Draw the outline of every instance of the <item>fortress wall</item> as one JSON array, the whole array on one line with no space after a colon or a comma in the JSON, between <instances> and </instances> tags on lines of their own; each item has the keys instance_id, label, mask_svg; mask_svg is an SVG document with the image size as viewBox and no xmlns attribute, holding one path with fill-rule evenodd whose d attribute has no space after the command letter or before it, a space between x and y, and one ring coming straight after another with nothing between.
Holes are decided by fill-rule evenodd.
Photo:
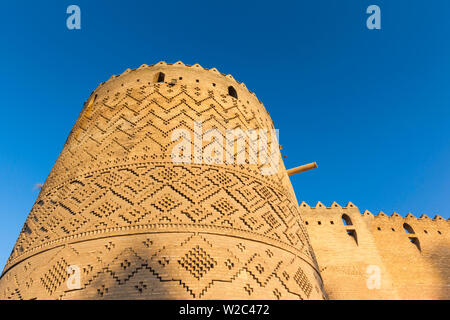
<instances>
[{"instance_id":1,"label":"fortress wall","mask_svg":"<svg viewBox=\"0 0 450 320\"><path fill-rule=\"evenodd\" d=\"M331 299L449 299L450 295L448 288L450 283L449 275L450 261L449 222L438 216L433 220L423 215L419 220L411 215L403 218L397 214L389 217L382 213L375 217L368 210L361 214L358 208L351 203L344 207L334 203L328 208L319 202L314 208L303 202L299 207L306 225L325 285L325 290ZM380 289L369 289L367 284L373 274L370 265L379 267L381 278ZM353 225L343 225L342 214L349 215ZM407 234L403 228L403 223L408 223L413 229L415 234ZM357 242L346 232L352 230L356 233ZM410 238L417 238L420 248L410 241Z\"/></svg>"},{"instance_id":2,"label":"fortress wall","mask_svg":"<svg viewBox=\"0 0 450 320\"><path fill-rule=\"evenodd\" d=\"M330 208L319 202L315 207L310 207L302 201L300 208L318 262L321 274L324 280L325 289L330 299L394 299L398 297L392 286L392 282L380 256L370 230L361 216L357 207L350 203L345 208L334 202ZM382 277L381 290L370 290L367 286L367 268L371 265L376 265L380 267L382 274L387 276ZM351 219L352 225L344 225L341 218L344 213ZM354 232L356 237L350 236L347 232Z\"/></svg>"},{"instance_id":3,"label":"fortress wall","mask_svg":"<svg viewBox=\"0 0 450 320\"><path fill-rule=\"evenodd\" d=\"M417 218L410 214L404 218L395 213L390 217L381 212L375 218L367 210L364 215L367 224L374 239L380 255L388 270L394 285L401 299L450 299L450 251L449 222L438 216L434 220L424 216ZM403 227L405 223L411 227L413 232L407 233Z\"/></svg>"}]
</instances>

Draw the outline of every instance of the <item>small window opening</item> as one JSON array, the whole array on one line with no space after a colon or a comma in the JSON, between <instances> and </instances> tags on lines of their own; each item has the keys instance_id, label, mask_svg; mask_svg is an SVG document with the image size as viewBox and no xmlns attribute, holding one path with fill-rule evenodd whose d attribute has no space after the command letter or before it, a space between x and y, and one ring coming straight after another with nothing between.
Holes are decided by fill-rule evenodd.
<instances>
[{"instance_id":1,"label":"small window opening","mask_svg":"<svg viewBox=\"0 0 450 320\"><path fill-rule=\"evenodd\" d=\"M165 76L165 74L161 72L160 71L157 75L156 82L160 83L163 82L164 82Z\"/></svg>"},{"instance_id":2,"label":"small window opening","mask_svg":"<svg viewBox=\"0 0 450 320\"><path fill-rule=\"evenodd\" d=\"M409 224L405 223L404 222L403 227L404 229L407 234L413 234L415 233L413 229Z\"/></svg>"},{"instance_id":3,"label":"small window opening","mask_svg":"<svg viewBox=\"0 0 450 320\"><path fill-rule=\"evenodd\" d=\"M342 215L342 220L344 225L352 225L352 222L349 216L345 214Z\"/></svg>"},{"instance_id":4,"label":"small window opening","mask_svg":"<svg viewBox=\"0 0 450 320\"><path fill-rule=\"evenodd\" d=\"M329 221L331 222L329 223L333 225L334 223L334 221Z\"/></svg>"},{"instance_id":5,"label":"small window opening","mask_svg":"<svg viewBox=\"0 0 450 320\"><path fill-rule=\"evenodd\" d=\"M421 251L419 239L415 237L410 237L409 239L411 243L412 243L416 246L419 251Z\"/></svg>"},{"instance_id":6,"label":"small window opening","mask_svg":"<svg viewBox=\"0 0 450 320\"><path fill-rule=\"evenodd\" d=\"M308 221L305 221L305 224L308 225L309 224Z\"/></svg>"},{"instance_id":7,"label":"small window opening","mask_svg":"<svg viewBox=\"0 0 450 320\"><path fill-rule=\"evenodd\" d=\"M236 90L235 91L234 87L230 86L228 88L228 94L233 97L237 99L238 97Z\"/></svg>"},{"instance_id":8,"label":"small window opening","mask_svg":"<svg viewBox=\"0 0 450 320\"><path fill-rule=\"evenodd\" d=\"M357 236L356 231L354 230L347 230L347 234L352 238L353 238L356 244L358 245Z\"/></svg>"},{"instance_id":9,"label":"small window opening","mask_svg":"<svg viewBox=\"0 0 450 320\"><path fill-rule=\"evenodd\" d=\"M321 221L318 221L318 225L321 225Z\"/></svg>"}]
</instances>

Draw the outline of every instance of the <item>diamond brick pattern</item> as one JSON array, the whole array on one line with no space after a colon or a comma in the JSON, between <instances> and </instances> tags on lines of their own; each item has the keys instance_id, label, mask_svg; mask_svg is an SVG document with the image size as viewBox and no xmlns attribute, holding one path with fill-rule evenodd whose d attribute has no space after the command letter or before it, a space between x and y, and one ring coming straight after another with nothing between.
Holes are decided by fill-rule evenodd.
<instances>
[{"instance_id":1,"label":"diamond brick pattern","mask_svg":"<svg viewBox=\"0 0 450 320\"><path fill-rule=\"evenodd\" d=\"M195 278L199 279L203 277L203 275L213 268L217 263L203 248L197 246L191 249L179 262L179 264L191 273Z\"/></svg>"}]
</instances>

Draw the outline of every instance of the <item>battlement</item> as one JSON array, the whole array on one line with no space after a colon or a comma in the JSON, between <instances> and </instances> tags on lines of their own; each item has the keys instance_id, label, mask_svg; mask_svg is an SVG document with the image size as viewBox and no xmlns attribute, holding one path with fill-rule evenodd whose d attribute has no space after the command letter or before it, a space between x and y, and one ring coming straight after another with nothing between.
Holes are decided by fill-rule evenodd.
<instances>
[{"instance_id":1,"label":"battlement","mask_svg":"<svg viewBox=\"0 0 450 320\"><path fill-rule=\"evenodd\" d=\"M388 215L382 211L380 211L375 215L367 209L361 213L361 216L368 217L379 218L386 219L384 218L393 219L404 219L405 221L411 219L430 221L430 220L438 222L450 222L450 218L446 220L441 215L437 214L432 218L425 214L423 214L419 217L414 216L412 213L409 213L404 217L394 211L391 215ZM315 206L310 206L304 201L299 205L301 209L331 209L335 210L346 209L355 209L359 210L358 207L351 202L349 202L344 206L339 205L337 202L333 202L329 207L325 206L322 202L318 201Z\"/></svg>"},{"instance_id":2,"label":"battlement","mask_svg":"<svg viewBox=\"0 0 450 320\"><path fill-rule=\"evenodd\" d=\"M144 64L137 68L133 69L128 68L125 71L118 75L113 75L106 81L99 84L98 89L127 75L142 71L153 71L157 75L163 69L167 70L170 69L176 70L177 75L188 72L196 72L203 71L211 77L219 77L228 82L230 85L235 86L241 90L244 90L257 99L259 103L263 104L257 97L255 93L248 89L245 83L238 81L230 74L226 74L219 72L217 68L204 68L198 63L191 65L185 64L181 61L173 63L168 63L164 61L157 62L159 63L148 65ZM178 76L178 78L171 75L159 82L173 83L184 80ZM213 86L215 87L217 83L212 82ZM206 78L202 75L202 81ZM156 77L155 83L159 80Z\"/></svg>"}]
</instances>

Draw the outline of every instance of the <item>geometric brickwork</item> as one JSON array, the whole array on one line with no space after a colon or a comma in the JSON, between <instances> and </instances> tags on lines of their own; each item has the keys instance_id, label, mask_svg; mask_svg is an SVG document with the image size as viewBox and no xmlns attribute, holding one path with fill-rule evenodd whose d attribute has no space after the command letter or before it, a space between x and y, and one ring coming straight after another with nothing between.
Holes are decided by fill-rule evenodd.
<instances>
[{"instance_id":1,"label":"geometric brickwork","mask_svg":"<svg viewBox=\"0 0 450 320\"><path fill-rule=\"evenodd\" d=\"M277 173L263 176L260 169L265 165L251 160L250 144L246 144L246 159L244 164L214 164L196 163L182 164L171 161L171 150L174 144L170 137L174 130L183 128L195 135L194 121L201 121L203 133L213 129L273 129L273 123L261 102L241 83L212 69L161 62L152 66L143 66L113 78L102 84L91 94L69 136L26 221L0 279L0 299L321 299L325 297L321 278L291 185L278 150L276 156L281 164ZM69 275L66 270L74 264L80 268L81 288L69 289L66 284ZM202 150L210 143L204 140ZM230 95L229 87L233 87L234 93Z\"/></svg>"}]
</instances>

